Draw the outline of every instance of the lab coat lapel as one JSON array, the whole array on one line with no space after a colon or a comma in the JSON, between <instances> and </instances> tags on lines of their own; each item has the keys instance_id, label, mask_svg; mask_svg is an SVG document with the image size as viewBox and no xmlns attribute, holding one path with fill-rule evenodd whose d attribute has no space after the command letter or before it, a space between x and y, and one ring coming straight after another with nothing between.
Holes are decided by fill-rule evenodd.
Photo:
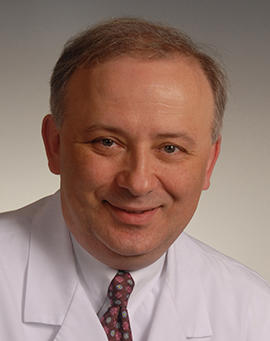
<instances>
[{"instance_id":1,"label":"lab coat lapel","mask_svg":"<svg viewBox=\"0 0 270 341\"><path fill-rule=\"evenodd\" d=\"M29 324L34 323L38 323L50 325L58 330L56 335L54 341L95 340L107 340L106 335L93 309L85 292L80 283L77 272L72 246L71 240L62 215L59 193L47 200L33 220L33 227L30 239L29 258L27 270L23 318L24 322Z\"/></svg>"},{"instance_id":2,"label":"lab coat lapel","mask_svg":"<svg viewBox=\"0 0 270 341\"><path fill-rule=\"evenodd\" d=\"M99 321L97 316L89 302L88 298L80 284L78 284L71 304L63 323L58 332L54 340L55 341L75 341L73 340L85 341L94 340L107 341L107 337L101 324Z\"/></svg>"},{"instance_id":3,"label":"lab coat lapel","mask_svg":"<svg viewBox=\"0 0 270 341\"><path fill-rule=\"evenodd\" d=\"M61 325L63 322L72 300L78 280L70 238L61 213L61 207L59 197L59 193L51 198L47 199L36 215L33 219L33 226L30 237L29 258L27 272L25 292L25 300L23 318L25 323L39 323L55 325Z\"/></svg>"},{"instance_id":4,"label":"lab coat lapel","mask_svg":"<svg viewBox=\"0 0 270 341\"><path fill-rule=\"evenodd\" d=\"M168 340L173 341L186 341L184 330L176 308L175 303L169 290L166 289L162 291L157 305L157 309L153 312L152 320L149 332L149 341L164 341Z\"/></svg>"},{"instance_id":5,"label":"lab coat lapel","mask_svg":"<svg viewBox=\"0 0 270 341\"><path fill-rule=\"evenodd\" d=\"M168 324L168 333L170 340L182 340L184 334L184 339L196 339L211 340L212 332L207 302L197 259L192 259L193 255L187 241L187 236L183 233L169 250L167 255L166 264L166 277L161 299L164 301L159 305L163 308L159 314ZM159 323L161 323L161 317Z\"/></svg>"}]
</instances>

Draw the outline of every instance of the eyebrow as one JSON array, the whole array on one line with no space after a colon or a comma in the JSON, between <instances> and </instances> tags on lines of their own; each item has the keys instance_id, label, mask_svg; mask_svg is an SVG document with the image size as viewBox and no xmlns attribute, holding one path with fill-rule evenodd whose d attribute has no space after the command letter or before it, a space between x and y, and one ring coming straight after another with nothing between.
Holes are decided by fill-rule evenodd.
<instances>
[{"instance_id":1,"label":"eyebrow","mask_svg":"<svg viewBox=\"0 0 270 341\"><path fill-rule=\"evenodd\" d=\"M157 134L157 137L160 138L180 138L184 140L191 145L195 145L196 144L194 139L191 136L184 132L177 132L175 133L165 133Z\"/></svg>"},{"instance_id":2,"label":"eyebrow","mask_svg":"<svg viewBox=\"0 0 270 341\"><path fill-rule=\"evenodd\" d=\"M194 139L191 136L184 132L175 132L173 133L160 133L155 136L157 138L164 138L162 139L171 138L180 138L184 140L193 147L196 143ZM86 128L84 132L89 133L99 129L104 130L125 136L127 136L126 132L120 128L107 125L103 124L95 124Z\"/></svg>"},{"instance_id":3,"label":"eyebrow","mask_svg":"<svg viewBox=\"0 0 270 341\"><path fill-rule=\"evenodd\" d=\"M93 132L93 131L102 129L103 130L107 130L118 134L122 134L126 135L125 131L119 128L106 125L102 124L95 124L86 128L85 131L87 133Z\"/></svg>"}]
</instances>

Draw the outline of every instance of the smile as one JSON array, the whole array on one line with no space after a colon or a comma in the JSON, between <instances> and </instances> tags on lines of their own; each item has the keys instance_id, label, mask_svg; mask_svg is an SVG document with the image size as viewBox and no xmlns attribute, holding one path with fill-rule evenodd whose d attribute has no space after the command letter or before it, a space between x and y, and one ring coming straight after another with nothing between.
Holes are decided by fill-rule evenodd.
<instances>
[{"instance_id":1,"label":"smile","mask_svg":"<svg viewBox=\"0 0 270 341\"><path fill-rule=\"evenodd\" d=\"M119 208L120 209L124 211L129 213L140 214L150 211L154 210L155 208L150 209L138 210L130 210Z\"/></svg>"},{"instance_id":2,"label":"smile","mask_svg":"<svg viewBox=\"0 0 270 341\"><path fill-rule=\"evenodd\" d=\"M113 217L119 222L131 225L142 225L149 224L152 220L154 216L158 211L161 207L160 206L152 208L141 208L117 207L113 205L107 201L104 201L104 203L109 210Z\"/></svg>"}]
</instances>

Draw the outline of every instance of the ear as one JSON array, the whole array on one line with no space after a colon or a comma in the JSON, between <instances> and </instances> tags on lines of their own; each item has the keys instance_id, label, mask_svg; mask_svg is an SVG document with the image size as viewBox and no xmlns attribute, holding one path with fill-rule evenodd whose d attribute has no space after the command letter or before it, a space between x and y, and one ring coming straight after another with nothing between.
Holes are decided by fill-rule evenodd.
<instances>
[{"instance_id":1,"label":"ear","mask_svg":"<svg viewBox=\"0 0 270 341\"><path fill-rule=\"evenodd\" d=\"M60 174L60 139L59 130L56 125L55 121L52 115L46 115L43 120L42 125L42 134L43 140L45 147L48 161L48 165L51 172L55 174Z\"/></svg>"},{"instance_id":2,"label":"ear","mask_svg":"<svg viewBox=\"0 0 270 341\"><path fill-rule=\"evenodd\" d=\"M221 141L221 137L220 135L218 139L211 147L211 148L208 160L207 165L204 183L203 190L207 190L208 189L210 185L210 181L211 175L213 171L215 165L220 152Z\"/></svg>"}]
</instances>

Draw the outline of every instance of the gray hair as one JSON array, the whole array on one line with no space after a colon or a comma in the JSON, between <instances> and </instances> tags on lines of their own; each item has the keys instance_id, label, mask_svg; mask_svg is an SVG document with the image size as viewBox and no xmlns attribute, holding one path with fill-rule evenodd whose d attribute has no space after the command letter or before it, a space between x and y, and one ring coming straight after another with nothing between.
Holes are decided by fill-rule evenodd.
<instances>
[{"instance_id":1,"label":"gray hair","mask_svg":"<svg viewBox=\"0 0 270 341\"><path fill-rule=\"evenodd\" d=\"M186 35L174 28L150 22L142 19L132 18L118 18L103 23L86 30L71 39L66 43L63 51L54 68L51 78L51 92L50 101L51 111L57 124L61 126L64 118L65 106L65 94L66 86L68 82L75 70L82 66L90 67L115 57L125 55L152 60L156 59L169 58L176 55L180 55L192 58L198 62L209 82L213 93L215 105L215 113L212 125L212 141L215 142L220 134L227 96L226 85L226 76L221 66L211 57L207 54Z\"/></svg>"}]
</instances>

